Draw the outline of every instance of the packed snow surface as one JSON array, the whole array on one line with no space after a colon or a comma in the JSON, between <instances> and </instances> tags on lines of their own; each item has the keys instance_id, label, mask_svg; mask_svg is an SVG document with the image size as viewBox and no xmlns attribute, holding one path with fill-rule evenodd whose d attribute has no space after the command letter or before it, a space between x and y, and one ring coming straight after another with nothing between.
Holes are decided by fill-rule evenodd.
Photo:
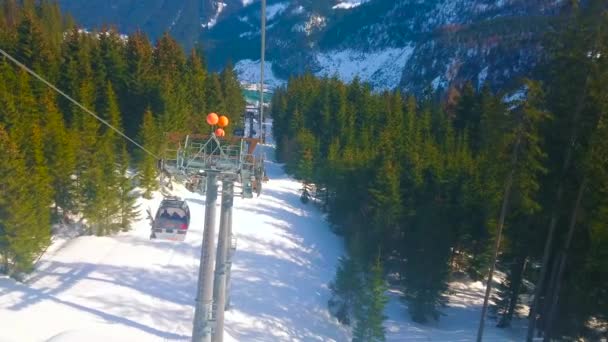
<instances>
[{"instance_id":1,"label":"packed snow surface","mask_svg":"<svg viewBox=\"0 0 608 342\"><path fill-rule=\"evenodd\" d=\"M204 214L204 197L176 185L174 193L188 200L192 215L191 226L185 242L149 241L149 226L144 214L130 232L111 237L71 236L69 231L58 231L57 238L37 265L37 270L21 284L0 275L0 341L28 342L33 341L67 342L98 341L190 341ZM329 298L328 283L333 277L337 261L344 251L341 239L331 233L321 214L312 204L304 205L299 200L301 184L285 175L281 165L268 160L266 165L269 178L260 197L248 200L236 198L233 221L238 244L234 259L230 297L231 309L226 312L225 342L336 341L350 341L350 332L329 315L326 305ZM406 306L398 300L398 291L391 291L386 311L387 341L470 341L474 339L483 295L483 283L452 283L449 305L439 323L424 325L411 323ZM521 341L523 336L519 329L498 330L490 319L486 331L486 341ZM157 193L152 200L140 200L141 208L155 211L161 199ZM257 148L269 157L273 156L273 147L269 145Z\"/></svg>"},{"instance_id":2,"label":"packed snow surface","mask_svg":"<svg viewBox=\"0 0 608 342\"><path fill-rule=\"evenodd\" d=\"M430 322L424 325L412 322L407 315L407 307L399 298L401 292L397 290L389 290L389 301L385 310L385 315L389 318L384 322L387 334L387 341L391 342L414 341L463 342L475 341L478 327L485 289L485 283L465 281L454 281L450 283L448 296L449 300L447 307L441 310L443 314L438 322ZM512 328L502 329L496 327L496 320L487 318L484 330L484 341L495 342L517 342L525 340L526 328L524 320L514 318Z\"/></svg>"}]
</instances>

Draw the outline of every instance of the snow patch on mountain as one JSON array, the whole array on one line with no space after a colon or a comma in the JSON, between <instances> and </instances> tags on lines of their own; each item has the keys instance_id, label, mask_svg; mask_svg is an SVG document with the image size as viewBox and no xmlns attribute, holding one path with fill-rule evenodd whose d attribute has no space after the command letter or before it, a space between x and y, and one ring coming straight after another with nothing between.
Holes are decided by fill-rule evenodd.
<instances>
[{"instance_id":1,"label":"snow patch on mountain","mask_svg":"<svg viewBox=\"0 0 608 342\"><path fill-rule=\"evenodd\" d=\"M217 22L217 20L219 16L227 5L226 3L222 2L218 2L216 3L217 7L217 11L207 24L202 24L202 27L205 28L209 29L213 27Z\"/></svg>"},{"instance_id":2,"label":"snow patch on mountain","mask_svg":"<svg viewBox=\"0 0 608 342\"><path fill-rule=\"evenodd\" d=\"M370 0L342 0L342 1L332 7L332 9L351 9L369 1Z\"/></svg>"},{"instance_id":3,"label":"snow patch on mountain","mask_svg":"<svg viewBox=\"0 0 608 342\"><path fill-rule=\"evenodd\" d=\"M481 88L484 84L487 78L488 74L488 66L486 66L478 75L478 88Z\"/></svg>"},{"instance_id":4,"label":"snow patch on mountain","mask_svg":"<svg viewBox=\"0 0 608 342\"><path fill-rule=\"evenodd\" d=\"M244 59L237 62L235 66L235 70L238 76L239 81L251 84L255 84L260 82L260 75L261 69L259 60ZM272 62L265 62L264 67L264 83L266 87L273 88L283 86L286 82L282 80L275 76L272 70Z\"/></svg>"},{"instance_id":5,"label":"snow patch on mountain","mask_svg":"<svg viewBox=\"0 0 608 342\"><path fill-rule=\"evenodd\" d=\"M439 89L444 89L447 87L448 83L448 81L442 76L437 76L431 83L432 88L436 91Z\"/></svg>"},{"instance_id":6,"label":"snow patch on mountain","mask_svg":"<svg viewBox=\"0 0 608 342\"><path fill-rule=\"evenodd\" d=\"M169 29L167 30L171 31L176 24L180 19L182 15L183 9L182 7L178 12L176 16L170 25Z\"/></svg>"},{"instance_id":7,"label":"snow patch on mountain","mask_svg":"<svg viewBox=\"0 0 608 342\"><path fill-rule=\"evenodd\" d=\"M303 13L305 9L304 8L301 4L300 6L299 6L292 10L292 14L296 15L299 14Z\"/></svg>"},{"instance_id":8,"label":"snow patch on mountain","mask_svg":"<svg viewBox=\"0 0 608 342\"><path fill-rule=\"evenodd\" d=\"M292 27L292 32L302 32L309 36L315 31L324 28L327 24L327 18L324 17L317 14L311 14L306 22L297 24Z\"/></svg>"},{"instance_id":9,"label":"snow patch on mountain","mask_svg":"<svg viewBox=\"0 0 608 342\"><path fill-rule=\"evenodd\" d=\"M442 25L449 24L454 24L461 23L466 17L460 15L459 11L463 11L466 7L465 0L447 0L443 2L438 2L434 10L427 13L427 17L424 26L425 30L432 30L437 27Z\"/></svg>"},{"instance_id":10,"label":"snow patch on mountain","mask_svg":"<svg viewBox=\"0 0 608 342\"><path fill-rule=\"evenodd\" d=\"M278 4L273 4L269 6L267 6L266 10L266 14L267 20L271 20L283 12L287 9L288 5L287 3L276 3Z\"/></svg>"},{"instance_id":11,"label":"snow patch on mountain","mask_svg":"<svg viewBox=\"0 0 608 342\"><path fill-rule=\"evenodd\" d=\"M351 82L357 75L362 81L369 82L377 90L393 89L397 87L401 79L401 72L411 56L414 50L413 46L409 45L402 48L387 48L383 50L372 52L365 52L348 49L340 51L330 51L317 55L317 62L321 69L316 74L319 76L326 76L330 77L336 75L342 80L346 82Z\"/></svg>"}]
</instances>

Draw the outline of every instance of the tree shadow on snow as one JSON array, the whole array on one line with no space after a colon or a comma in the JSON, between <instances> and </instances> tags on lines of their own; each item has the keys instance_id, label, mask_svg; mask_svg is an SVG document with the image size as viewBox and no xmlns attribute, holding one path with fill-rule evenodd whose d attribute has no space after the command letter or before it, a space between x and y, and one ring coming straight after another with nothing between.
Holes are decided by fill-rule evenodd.
<instances>
[{"instance_id":1,"label":"tree shadow on snow","mask_svg":"<svg viewBox=\"0 0 608 342\"><path fill-rule=\"evenodd\" d=\"M53 279L52 286L47 282L39 285L31 286L20 284L13 286L10 293L21 292L22 296L17 303L6 309L19 311L43 301L49 301L76 309L99 317L109 322L123 324L166 339L187 339L187 336L161 330L153 326L174 326L176 321L181 322L191 322L192 312L181 308L170 308L160 305L159 301L170 302L174 304L190 306L194 303L194 291L197 279L192 270L185 267L175 267L162 271L152 271L144 269L91 264L87 263L68 263L51 261L48 267L40 271L45 279ZM127 288L154 298L153 302L147 301L136 302L123 300L119 297L112 299L103 292L103 286L117 286ZM86 286L93 289L87 297L88 306L61 298L62 294L82 282L95 282ZM153 327L138 322L141 317L152 317ZM101 294L95 296L96 291Z\"/></svg>"}]
</instances>

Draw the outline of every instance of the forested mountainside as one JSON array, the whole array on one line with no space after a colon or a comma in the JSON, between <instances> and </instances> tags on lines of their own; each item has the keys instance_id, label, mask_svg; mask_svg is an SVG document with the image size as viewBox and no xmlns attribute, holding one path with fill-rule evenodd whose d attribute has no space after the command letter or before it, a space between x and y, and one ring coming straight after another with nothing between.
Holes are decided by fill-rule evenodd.
<instances>
[{"instance_id":1,"label":"forested mountainside","mask_svg":"<svg viewBox=\"0 0 608 342\"><path fill-rule=\"evenodd\" d=\"M568 2L561 0L528 1L524 0L371 0L367 1L339 0L269 0L267 10L268 28L267 53L276 77L285 80L290 76L309 70L318 75L337 75L344 81L351 81L356 74L380 89L391 89L396 87L420 94L429 86L446 89L452 85L471 80L478 86L488 81L495 89L503 87L516 78L529 72L542 54L541 41L543 33L551 29L551 22ZM123 0L106 1L94 0L89 1L61 0L62 7L71 12L87 27L96 27L109 22L116 24L120 31L128 34L139 27L155 38L167 30L189 49L197 42L204 46L211 69L218 70L229 60L240 65L249 81L254 81L255 74L247 69L257 70L260 66L251 62L258 60L260 55L260 6L257 0L196 1L192 0L176 1L147 0L135 2Z\"/></svg>"}]
</instances>

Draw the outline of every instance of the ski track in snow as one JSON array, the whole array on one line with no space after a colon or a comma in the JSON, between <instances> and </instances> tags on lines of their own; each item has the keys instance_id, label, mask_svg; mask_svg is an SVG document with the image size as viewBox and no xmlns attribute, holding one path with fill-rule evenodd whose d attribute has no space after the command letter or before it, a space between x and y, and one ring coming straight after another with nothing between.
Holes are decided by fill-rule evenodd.
<instances>
[{"instance_id":1,"label":"ski track in snow","mask_svg":"<svg viewBox=\"0 0 608 342\"><path fill-rule=\"evenodd\" d=\"M150 241L145 209L149 206L154 213L162 197L157 192L152 200L140 200L142 215L132 231L111 237L86 236L68 240L59 238L38 263L38 269L22 284L0 275L0 342L48 341L52 342L95 341L190 341L204 214L204 197L176 185L174 193L188 200L192 215L191 227L184 242ZM321 213L312 205L305 205L299 202L300 183L287 177L279 164L267 160L267 172L271 180L264 185L262 197L246 200L236 197L232 228L238 240L232 268L230 298L231 309L226 312L225 342L244 341L350 341L350 332L329 315L326 307L329 296L328 282L333 278L337 261L344 251L342 240L331 233ZM415 341L474 341L484 290L483 283L451 283L450 302L439 322L422 325L411 322L397 291L390 291L385 324L388 342ZM522 320L515 320L513 329L498 329L490 318L487 323L484 341L522 341L524 328ZM258 146L258 152L273 156L273 146Z\"/></svg>"}]
</instances>

